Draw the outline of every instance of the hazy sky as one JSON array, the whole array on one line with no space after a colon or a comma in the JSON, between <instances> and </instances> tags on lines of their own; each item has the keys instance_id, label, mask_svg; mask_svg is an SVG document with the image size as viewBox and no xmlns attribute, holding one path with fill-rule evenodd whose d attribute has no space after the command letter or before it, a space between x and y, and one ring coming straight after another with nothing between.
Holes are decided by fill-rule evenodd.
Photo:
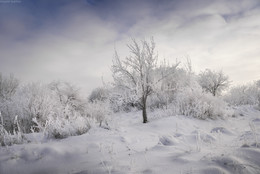
<instances>
[{"instance_id":1,"label":"hazy sky","mask_svg":"<svg viewBox=\"0 0 260 174\"><path fill-rule=\"evenodd\" d=\"M62 0L0 0L0 72L7 74L12 72L23 81L36 81L49 82L53 80L63 80L72 82L88 92L95 87L102 85L101 80L102 75L105 81L111 80L110 68L115 47L123 59L128 53L126 45L132 37L139 39L154 37L160 58L164 58L173 62L177 59L185 62L185 56L189 56L193 64L193 68L197 73L208 68L215 70L223 70L235 84L241 84L260 79L260 0L174 0L170 1L162 0Z\"/></svg>"}]
</instances>

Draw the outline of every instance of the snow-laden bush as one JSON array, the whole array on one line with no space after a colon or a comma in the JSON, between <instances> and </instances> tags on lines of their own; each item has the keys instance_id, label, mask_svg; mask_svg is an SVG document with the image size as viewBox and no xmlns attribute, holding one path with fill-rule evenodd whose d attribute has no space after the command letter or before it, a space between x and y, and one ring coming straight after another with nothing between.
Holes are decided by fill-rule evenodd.
<instances>
[{"instance_id":1,"label":"snow-laden bush","mask_svg":"<svg viewBox=\"0 0 260 174\"><path fill-rule=\"evenodd\" d=\"M94 126L95 126L97 122L99 126L103 126L107 127L108 125L108 118L109 114L111 114L110 108L108 103L99 101L93 103L89 103L86 107L86 115L83 115L78 112L70 112L69 110L65 111L65 113L61 110L54 113L52 114L54 115L49 115L44 126L40 125L35 119L34 121L38 126L39 129L43 130L44 134L49 138L65 138L69 136L81 135L82 134L86 133L90 128ZM67 113L66 112L69 112L69 114Z\"/></svg>"},{"instance_id":2,"label":"snow-laden bush","mask_svg":"<svg viewBox=\"0 0 260 174\"><path fill-rule=\"evenodd\" d=\"M8 76L3 76L1 72L0 73L0 102L8 100L12 99L11 98L14 94L19 85L19 83L18 79L15 78L13 74L11 74Z\"/></svg>"},{"instance_id":3,"label":"snow-laden bush","mask_svg":"<svg viewBox=\"0 0 260 174\"><path fill-rule=\"evenodd\" d=\"M218 117L223 117L227 114L226 111L226 103L221 99L213 96L209 93L203 92L202 88L197 85L192 86L194 87L187 87L177 93L176 97L175 106L178 113L182 115L190 116L201 119L205 119L209 118L214 119Z\"/></svg>"},{"instance_id":4,"label":"snow-laden bush","mask_svg":"<svg viewBox=\"0 0 260 174\"><path fill-rule=\"evenodd\" d=\"M31 131L31 127L35 125L32 119L35 118L40 122L43 123L47 120L48 115L52 112L58 107L58 103L50 92L50 91L47 86L39 83L31 83L26 85L25 85L19 90L15 96L14 100L14 104L17 104L16 112L19 112L18 116L19 115L23 132L28 133Z\"/></svg>"},{"instance_id":5,"label":"snow-laden bush","mask_svg":"<svg viewBox=\"0 0 260 174\"><path fill-rule=\"evenodd\" d=\"M187 87L196 82L195 74L192 71L191 65L188 61L186 66L185 64L183 65L188 67L181 67L177 68L173 74L169 74L166 78L162 79L155 87L151 96L147 100L147 106L152 110L161 109L165 109L169 108L169 105L175 101L176 95L176 94L184 88ZM162 69L167 69L171 68L168 65L164 63L161 67L156 69L154 73L155 77L162 73L166 71ZM160 76L156 78L160 80Z\"/></svg>"},{"instance_id":6,"label":"snow-laden bush","mask_svg":"<svg viewBox=\"0 0 260 174\"><path fill-rule=\"evenodd\" d=\"M225 97L225 99L229 104L237 106L240 105L255 105L259 104L260 107L260 86L257 85L257 83L253 83L255 84L251 84L239 86L233 87Z\"/></svg>"},{"instance_id":7,"label":"snow-laden bush","mask_svg":"<svg viewBox=\"0 0 260 174\"><path fill-rule=\"evenodd\" d=\"M6 131L4 127L0 124L0 145L3 146L9 146L15 144L21 144L25 142L25 139L22 133L23 132L14 132L12 135L11 133Z\"/></svg>"},{"instance_id":8,"label":"snow-laden bush","mask_svg":"<svg viewBox=\"0 0 260 174\"><path fill-rule=\"evenodd\" d=\"M69 136L80 135L87 132L94 125L98 124L102 127L104 122L108 127L108 115L111 113L109 105L107 101L103 101L87 102L79 96L78 91L70 85L66 84L52 83L51 86L52 94L55 101L58 101L52 109L46 120L44 122L37 119L32 120L36 123L38 129L44 132L47 137L58 138L64 138Z\"/></svg>"},{"instance_id":9,"label":"snow-laden bush","mask_svg":"<svg viewBox=\"0 0 260 174\"><path fill-rule=\"evenodd\" d=\"M26 140L22 132L21 131L18 120L17 116L15 117L14 124L16 127L13 131L13 133L12 134L5 129L3 125L3 117L0 111L0 121L1 119L0 128L0 145L3 146L8 146L14 144L21 144L25 142Z\"/></svg>"},{"instance_id":10,"label":"snow-laden bush","mask_svg":"<svg viewBox=\"0 0 260 174\"><path fill-rule=\"evenodd\" d=\"M5 129L12 132L14 128L13 120L17 114L20 125L21 131L25 133L31 133L31 128L35 125L32 119L36 117L38 121L44 124L47 119L48 115L52 112L57 108L59 103L55 100L55 96L51 94L51 92L46 85L44 85L37 83L31 83L19 87L15 93L10 100L1 103L1 107L2 113L4 117L4 125ZM38 130L33 130L36 131Z\"/></svg>"},{"instance_id":11,"label":"snow-laden bush","mask_svg":"<svg viewBox=\"0 0 260 174\"><path fill-rule=\"evenodd\" d=\"M96 88L93 90L92 91L88 98L90 102L100 101L104 101L103 102L107 100L109 96L109 90L103 87L99 87L97 88Z\"/></svg>"},{"instance_id":12,"label":"snow-laden bush","mask_svg":"<svg viewBox=\"0 0 260 174\"><path fill-rule=\"evenodd\" d=\"M92 103L88 103L87 100L82 99L77 88L66 82L54 82L48 85L44 85L39 83L31 83L20 86L12 96L6 100L1 100L0 107L2 114L1 131L1 137L5 137L5 143L7 140L8 135L16 135L17 125L13 123L17 115L18 116L19 124L19 132L27 133L36 132L44 132L48 137L61 138L73 135L79 135L87 132L93 124L98 124L101 126L104 122L107 127L107 115L111 114L109 105L106 102L98 101Z\"/></svg>"},{"instance_id":13,"label":"snow-laden bush","mask_svg":"<svg viewBox=\"0 0 260 174\"><path fill-rule=\"evenodd\" d=\"M80 135L85 133L94 125L94 121L96 121L92 118L79 116L80 115L75 114L75 115L70 116L70 118L66 118L59 116L49 116L44 128L44 133L47 138L59 138L57 139L64 138L71 136Z\"/></svg>"},{"instance_id":14,"label":"snow-laden bush","mask_svg":"<svg viewBox=\"0 0 260 174\"><path fill-rule=\"evenodd\" d=\"M94 119L98 122L99 126L108 126L109 116L111 115L112 111L110 107L110 105L108 101L103 101L105 102L100 101L96 101L92 103L88 103L87 108L87 116L90 118ZM106 125L103 125L104 124Z\"/></svg>"},{"instance_id":15,"label":"snow-laden bush","mask_svg":"<svg viewBox=\"0 0 260 174\"><path fill-rule=\"evenodd\" d=\"M132 112L130 111L137 109L135 108L141 109L140 107L139 100L138 96L135 93L135 92L129 89L123 89L119 87L115 87L110 90L109 98L109 102L110 106L114 113L115 112L122 112L120 111L127 112Z\"/></svg>"},{"instance_id":16,"label":"snow-laden bush","mask_svg":"<svg viewBox=\"0 0 260 174\"><path fill-rule=\"evenodd\" d=\"M3 117L2 124L3 127L7 130L11 132L12 132L14 128L12 125L15 118L15 115L17 115L17 114L13 114L13 108L10 106L13 105L12 99L15 94L17 90L19 85L19 81L11 74L8 76L3 76L1 72L0 73L0 110Z\"/></svg>"},{"instance_id":17,"label":"snow-laden bush","mask_svg":"<svg viewBox=\"0 0 260 174\"><path fill-rule=\"evenodd\" d=\"M167 93L166 93L162 91L162 92L156 94L152 94L147 100L147 104L150 110L161 109L167 107L168 101L169 101Z\"/></svg>"},{"instance_id":18,"label":"snow-laden bush","mask_svg":"<svg viewBox=\"0 0 260 174\"><path fill-rule=\"evenodd\" d=\"M66 112L67 116L66 114L67 118L71 112L77 112L84 116L85 112L85 108L87 101L86 101L81 97L79 89L75 86L67 82L54 81L48 85L51 91L50 93L54 96L56 101L58 101L59 104L62 109L69 111L70 112Z\"/></svg>"}]
</instances>

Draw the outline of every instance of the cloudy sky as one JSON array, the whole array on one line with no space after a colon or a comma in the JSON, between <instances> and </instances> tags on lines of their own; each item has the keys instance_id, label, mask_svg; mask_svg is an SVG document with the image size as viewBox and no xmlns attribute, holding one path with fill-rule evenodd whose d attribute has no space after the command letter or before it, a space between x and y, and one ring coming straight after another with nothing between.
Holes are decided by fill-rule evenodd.
<instances>
[{"instance_id":1,"label":"cloudy sky","mask_svg":"<svg viewBox=\"0 0 260 174\"><path fill-rule=\"evenodd\" d=\"M0 0L0 71L4 74L13 73L24 82L34 81L49 82L53 80L60 80L69 81L77 85L88 93L91 89L102 85L101 76L106 81L112 80L110 69L115 47L123 59L128 53L126 45L132 37L139 39L149 38L153 36L157 46L157 50L161 59L165 58L174 63L177 59L184 62L188 55L191 59L194 71L198 73L207 68L215 70L223 70L235 84L241 84L260 79L260 0L174 0L170 1L162 0L56 0Z\"/></svg>"}]
</instances>

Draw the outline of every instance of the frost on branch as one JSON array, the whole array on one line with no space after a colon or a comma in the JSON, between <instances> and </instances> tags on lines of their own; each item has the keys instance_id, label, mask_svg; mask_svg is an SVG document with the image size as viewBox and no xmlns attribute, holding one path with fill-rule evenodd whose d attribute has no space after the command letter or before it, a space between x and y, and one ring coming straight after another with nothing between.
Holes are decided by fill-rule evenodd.
<instances>
[{"instance_id":1,"label":"frost on branch","mask_svg":"<svg viewBox=\"0 0 260 174\"><path fill-rule=\"evenodd\" d=\"M221 71L217 72L207 69L199 74L199 82L202 88L207 92L213 93L212 94L213 96L220 95L222 91L226 89L230 84L230 82L228 76L224 75L225 74Z\"/></svg>"},{"instance_id":2,"label":"frost on branch","mask_svg":"<svg viewBox=\"0 0 260 174\"><path fill-rule=\"evenodd\" d=\"M127 45L130 51L130 55L123 60L120 59L116 50L115 52L115 56L113 61L112 70L115 86L124 90L128 91L131 95L135 96L137 102L142 110L143 119L143 123L148 123L147 114L147 98L155 91L155 86L159 83L165 78L175 71L164 74L158 78L155 77L155 69L157 68L157 64L158 56L155 51L155 43L151 37L150 43L143 39L140 44L134 39L132 39L132 43ZM174 71L179 64L176 64L173 69Z\"/></svg>"},{"instance_id":3,"label":"frost on branch","mask_svg":"<svg viewBox=\"0 0 260 174\"><path fill-rule=\"evenodd\" d=\"M200 86L195 84L192 86L183 88L180 92L177 93L176 98L176 103L175 107L177 107L177 109L178 113L182 115L190 116L201 119L206 119L208 118L215 119L219 117L223 118L229 114L226 109L226 103L221 99L217 97L215 97L208 93L204 92Z\"/></svg>"},{"instance_id":4,"label":"frost on branch","mask_svg":"<svg viewBox=\"0 0 260 174\"><path fill-rule=\"evenodd\" d=\"M231 88L229 92L225 95L225 99L229 104L237 106L242 105L258 105L260 109L260 80L253 83L245 85L239 85Z\"/></svg>"}]
</instances>

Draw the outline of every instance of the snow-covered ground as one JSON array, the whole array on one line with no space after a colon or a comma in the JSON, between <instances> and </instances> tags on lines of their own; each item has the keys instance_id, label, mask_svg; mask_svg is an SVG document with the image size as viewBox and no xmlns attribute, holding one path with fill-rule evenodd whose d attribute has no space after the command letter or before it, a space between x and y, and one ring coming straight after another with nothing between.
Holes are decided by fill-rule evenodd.
<instances>
[{"instance_id":1,"label":"snow-covered ground","mask_svg":"<svg viewBox=\"0 0 260 174\"><path fill-rule=\"evenodd\" d=\"M200 120L183 116L176 116L162 117L154 113L150 115L150 122L147 124L142 124L141 112L134 112L114 115L113 121L110 129L97 127L93 128L86 134L59 140L43 140L42 134L31 134L26 136L33 142L28 144L0 147L0 174L13 174L17 173L21 174L40 173L56 174L60 173L83 174L116 173L139 173L150 174L154 173L175 174L194 174L199 173L212 174L233 173L240 174L260 173L260 144L256 144L260 141L260 112L251 107L241 107L236 110L236 117L232 117L224 120Z\"/></svg>"}]
</instances>

